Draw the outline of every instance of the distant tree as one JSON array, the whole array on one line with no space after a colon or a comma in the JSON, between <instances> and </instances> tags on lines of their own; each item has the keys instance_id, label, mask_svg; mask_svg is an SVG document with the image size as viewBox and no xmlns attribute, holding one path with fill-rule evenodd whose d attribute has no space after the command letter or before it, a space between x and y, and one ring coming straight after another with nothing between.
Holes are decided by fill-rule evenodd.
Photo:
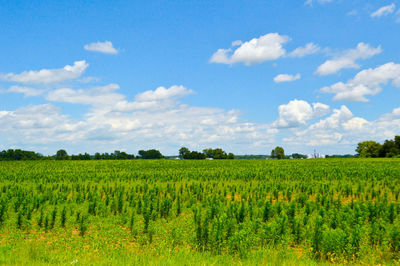
<instances>
[{"instance_id":1,"label":"distant tree","mask_svg":"<svg viewBox=\"0 0 400 266\"><path fill-rule=\"evenodd\" d=\"M60 150L58 150L55 157L56 157L56 160L67 160L69 157L66 151L62 149Z\"/></svg>"},{"instance_id":2,"label":"distant tree","mask_svg":"<svg viewBox=\"0 0 400 266\"><path fill-rule=\"evenodd\" d=\"M138 153L139 156L144 159L144 158L146 155L146 151L144 150L139 150Z\"/></svg>"},{"instance_id":3,"label":"distant tree","mask_svg":"<svg viewBox=\"0 0 400 266\"><path fill-rule=\"evenodd\" d=\"M305 155L297 153L293 153L292 156L293 159L307 159L307 155Z\"/></svg>"},{"instance_id":4,"label":"distant tree","mask_svg":"<svg viewBox=\"0 0 400 266\"><path fill-rule=\"evenodd\" d=\"M207 158L213 158L214 152L212 148L207 148L209 149L203 149L203 153L205 154Z\"/></svg>"},{"instance_id":5,"label":"distant tree","mask_svg":"<svg viewBox=\"0 0 400 266\"><path fill-rule=\"evenodd\" d=\"M374 158L379 157L379 156L382 152L382 145L374 141L363 141L365 142L360 142L357 147L356 150L358 157L363 158Z\"/></svg>"},{"instance_id":6,"label":"distant tree","mask_svg":"<svg viewBox=\"0 0 400 266\"><path fill-rule=\"evenodd\" d=\"M99 152L96 152L93 158L95 160L100 160L101 158L101 156Z\"/></svg>"},{"instance_id":7,"label":"distant tree","mask_svg":"<svg viewBox=\"0 0 400 266\"><path fill-rule=\"evenodd\" d=\"M342 155L326 155L325 159L326 158L353 158L357 157L357 156L350 154L346 154Z\"/></svg>"},{"instance_id":8,"label":"distant tree","mask_svg":"<svg viewBox=\"0 0 400 266\"><path fill-rule=\"evenodd\" d=\"M206 159L206 155L203 153L195 151L190 151L192 152L185 153L183 157L183 159L199 160Z\"/></svg>"},{"instance_id":9,"label":"distant tree","mask_svg":"<svg viewBox=\"0 0 400 266\"><path fill-rule=\"evenodd\" d=\"M184 147L183 147L179 149L179 156L180 158L184 158L186 154L190 153L190 150L188 148Z\"/></svg>"},{"instance_id":10,"label":"distant tree","mask_svg":"<svg viewBox=\"0 0 400 266\"><path fill-rule=\"evenodd\" d=\"M392 157L396 156L400 154L400 150L397 146L395 140L385 140L385 141L380 151L380 157Z\"/></svg>"},{"instance_id":11,"label":"distant tree","mask_svg":"<svg viewBox=\"0 0 400 266\"><path fill-rule=\"evenodd\" d=\"M286 158L285 157L284 149L281 147L277 146L276 148L271 151L271 158L282 159Z\"/></svg>"},{"instance_id":12,"label":"distant tree","mask_svg":"<svg viewBox=\"0 0 400 266\"><path fill-rule=\"evenodd\" d=\"M140 157L140 158L145 159L159 159L163 158L163 156L160 151L159 151L155 149L151 149L146 151L143 150L139 150L138 153Z\"/></svg>"},{"instance_id":13,"label":"distant tree","mask_svg":"<svg viewBox=\"0 0 400 266\"><path fill-rule=\"evenodd\" d=\"M209 149L205 149L204 148L203 153L207 155L206 156L207 158L220 159L227 159L227 153L220 148L213 149L211 148L207 148Z\"/></svg>"},{"instance_id":14,"label":"distant tree","mask_svg":"<svg viewBox=\"0 0 400 266\"><path fill-rule=\"evenodd\" d=\"M221 148L218 148L214 149L214 151L213 158L216 159L227 159L227 155L225 151L224 152Z\"/></svg>"},{"instance_id":15,"label":"distant tree","mask_svg":"<svg viewBox=\"0 0 400 266\"><path fill-rule=\"evenodd\" d=\"M273 159L277 158L276 155L275 150L274 148L271 152L271 156L269 156Z\"/></svg>"},{"instance_id":16,"label":"distant tree","mask_svg":"<svg viewBox=\"0 0 400 266\"><path fill-rule=\"evenodd\" d=\"M18 149L15 150L11 149L7 149L9 150L4 150L0 152L0 161L11 160L35 160L42 159L45 157L44 156L38 153L36 153L32 151L26 151Z\"/></svg>"},{"instance_id":17,"label":"distant tree","mask_svg":"<svg viewBox=\"0 0 400 266\"><path fill-rule=\"evenodd\" d=\"M397 148L400 150L400 136L395 136L394 140Z\"/></svg>"},{"instance_id":18,"label":"distant tree","mask_svg":"<svg viewBox=\"0 0 400 266\"><path fill-rule=\"evenodd\" d=\"M235 159L235 155L233 153L229 153L227 156L227 159Z\"/></svg>"}]
</instances>

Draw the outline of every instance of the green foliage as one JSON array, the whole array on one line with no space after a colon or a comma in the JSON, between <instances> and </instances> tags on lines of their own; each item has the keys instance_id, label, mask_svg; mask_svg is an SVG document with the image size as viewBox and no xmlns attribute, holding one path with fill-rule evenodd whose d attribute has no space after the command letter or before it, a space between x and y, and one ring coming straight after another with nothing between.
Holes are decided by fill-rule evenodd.
<instances>
[{"instance_id":1,"label":"green foliage","mask_svg":"<svg viewBox=\"0 0 400 266\"><path fill-rule=\"evenodd\" d=\"M60 150L58 150L55 156L56 160L65 160L69 159L69 157L66 151L62 149Z\"/></svg>"},{"instance_id":2,"label":"green foliage","mask_svg":"<svg viewBox=\"0 0 400 266\"><path fill-rule=\"evenodd\" d=\"M285 157L284 149L281 147L277 146L276 148L271 151L271 158L274 159L284 159Z\"/></svg>"},{"instance_id":3,"label":"green foliage","mask_svg":"<svg viewBox=\"0 0 400 266\"><path fill-rule=\"evenodd\" d=\"M61 213L61 219L60 217L61 221L60 219L61 225L61 227L65 227L66 226L67 214L66 207L64 207Z\"/></svg>"},{"instance_id":4,"label":"green foliage","mask_svg":"<svg viewBox=\"0 0 400 266\"><path fill-rule=\"evenodd\" d=\"M6 202L4 200L0 200L0 229L3 224L6 218L6 214L7 210Z\"/></svg>"},{"instance_id":5,"label":"green foliage","mask_svg":"<svg viewBox=\"0 0 400 266\"><path fill-rule=\"evenodd\" d=\"M159 151L155 149L151 149L146 151L144 150L138 150L139 158L144 159L159 159L163 158L163 156L160 151Z\"/></svg>"},{"instance_id":6,"label":"green foliage","mask_svg":"<svg viewBox=\"0 0 400 266\"><path fill-rule=\"evenodd\" d=\"M399 159L331 159L327 160L221 160L212 162L206 161L156 160L75 161L3 162L0 166L0 215L1 231L4 242L0 242L0 249L15 240L17 236L37 239L39 248L49 249L44 241L58 237L69 241L51 241L55 248L72 248L66 243L73 242L74 249L89 253L88 245L97 250L107 249L132 250L137 254L136 247L150 254L168 254L166 258L189 250L191 254L206 254L211 258L223 257L244 262L251 260L256 253L265 251L284 252L293 250L302 252L302 257L344 263L389 264L399 259L400 168Z\"/></svg>"},{"instance_id":7,"label":"green foliage","mask_svg":"<svg viewBox=\"0 0 400 266\"><path fill-rule=\"evenodd\" d=\"M41 154L36 153L32 151L26 151L18 149L12 150L14 149L7 149L9 150L4 150L0 152L0 161L11 161L18 160L16 161L23 160L38 160L44 158Z\"/></svg>"},{"instance_id":8,"label":"green foliage","mask_svg":"<svg viewBox=\"0 0 400 266\"><path fill-rule=\"evenodd\" d=\"M228 159L228 157L227 153L220 148L213 149L211 148L207 148L209 149L204 149L203 152L206 156L207 158L218 159Z\"/></svg>"},{"instance_id":9,"label":"green foliage","mask_svg":"<svg viewBox=\"0 0 400 266\"><path fill-rule=\"evenodd\" d=\"M88 229L88 216L86 215L81 215L81 216L79 220L79 235L83 237L86 233Z\"/></svg>"}]
</instances>

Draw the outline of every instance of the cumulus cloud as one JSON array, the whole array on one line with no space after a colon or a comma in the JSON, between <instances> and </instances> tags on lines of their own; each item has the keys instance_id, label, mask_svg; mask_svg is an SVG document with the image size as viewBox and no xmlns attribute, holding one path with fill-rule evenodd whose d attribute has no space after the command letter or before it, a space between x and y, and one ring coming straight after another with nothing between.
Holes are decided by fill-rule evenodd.
<instances>
[{"instance_id":1,"label":"cumulus cloud","mask_svg":"<svg viewBox=\"0 0 400 266\"><path fill-rule=\"evenodd\" d=\"M275 60L283 56L286 52L284 48L283 49L283 44L289 41L289 37L281 35L277 33L271 33L264 35L246 42L236 41L232 43L232 47L239 46L235 49L230 48L228 49L218 49L212 56L210 60L211 63L219 63L226 64L243 63L246 65L252 65L261 63L267 61L271 60Z\"/></svg>"},{"instance_id":2,"label":"cumulus cloud","mask_svg":"<svg viewBox=\"0 0 400 266\"><path fill-rule=\"evenodd\" d=\"M279 116L278 120L273 123L274 127L283 128L297 127L302 125L306 125L311 119L323 116L329 113L329 106L321 103L313 103L313 107L306 101L296 99L291 101L287 104L280 105L278 108Z\"/></svg>"},{"instance_id":3,"label":"cumulus cloud","mask_svg":"<svg viewBox=\"0 0 400 266\"><path fill-rule=\"evenodd\" d=\"M182 86L173 86L168 89L164 87L159 87L155 90L149 90L139 94L135 97L136 102L137 101L143 102L154 101L158 101L173 98L180 97L193 93L193 91L186 88Z\"/></svg>"},{"instance_id":4,"label":"cumulus cloud","mask_svg":"<svg viewBox=\"0 0 400 266\"><path fill-rule=\"evenodd\" d=\"M47 94L47 99L53 101L89 105L93 108L80 119L75 120L63 114L60 109L50 104L28 107L10 111L4 110L0 112L0 136L12 143L16 141L20 144L40 144L47 145L69 141L71 145L75 143L80 147L89 143L95 146L98 151L102 147L115 148L116 144L138 149L146 145L163 149L176 149L183 144L193 148L203 148L216 143L233 147L258 147L272 142L277 131L267 124L258 124L246 122L240 122L238 118L240 114L237 110L225 110L218 108L193 106L181 104L176 99L193 92L182 86L160 87L156 89L137 94L133 102L127 101L125 95L118 93L119 86L115 83L106 86L94 88L87 90L58 89ZM155 102L164 108L144 106L140 104ZM121 102L125 102L130 108L121 109ZM168 105L163 104L167 101Z\"/></svg>"},{"instance_id":5,"label":"cumulus cloud","mask_svg":"<svg viewBox=\"0 0 400 266\"><path fill-rule=\"evenodd\" d=\"M396 64L391 62L372 69L373 68L363 70L356 74L354 78L345 83L341 82L336 83L330 86L322 88L321 91L327 93L335 93L333 100L356 101L362 102L366 102L369 100L364 96L369 95L376 95L382 90L381 86L386 84L390 81L392 81L392 85L400 88L400 64Z\"/></svg>"},{"instance_id":6,"label":"cumulus cloud","mask_svg":"<svg viewBox=\"0 0 400 266\"><path fill-rule=\"evenodd\" d=\"M381 46L375 47L377 48L372 47L368 44L360 42L355 49L351 49L339 54L332 59L328 60L318 67L315 74L322 75L327 75L336 73L342 69L351 68L357 68L361 67L356 63L356 60L363 59L367 59L373 56L382 52Z\"/></svg>"},{"instance_id":7,"label":"cumulus cloud","mask_svg":"<svg viewBox=\"0 0 400 266\"><path fill-rule=\"evenodd\" d=\"M108 86L96 87L87 90L82 89L76 90L68 88L57 89L48 93L47 100L57 102L64 102L74 104L90 105L97 111L112 111L125 112L142 109L163 109L175 104L175 99L191 94L193 91L181 86L174 85L169 88L159 87L155 90L146 91L137 95L136 96L134 101L130 101L126 100L126 96L116 91L120 88L118 84L109 84Z\"/></svg>"},{"instance_id":8,"label":"cumulus cloud","mask_svg":"<svg viewBox=\"0 0 400 266\"><path fill-rule=\"evenodd\" d=\"M37 71L25 71L19 74L10 73L6 74L0 74L0 80L19 83L30 84L48 84L57 83L69 80L75 79L81 76L89 65L87 64L85 60L80 61L75 61L73 65L67 65L60 69L44 69Z\"/></svg>"},{"instance_id":9,"label":"cumulus cloud","mask_svg":"<svg viewBox=\"0 0 400 266\"><path fill-rule=\"evenodd\" d=\"M343 145L354 146L359 142L365 140L365 136L380 141L391 138L400 133L400 117L396 115L397 109L394 109L392 113L381 115L377 120L369 121L361 117L355 117L351 111L344 105L339 109L334 109L330 116L310 125L306 130L300 129L296 130L292 136L284 138L284 143L292 145L301 145L305 144L309 146L332 146L340 144Z\"/></svg>"},{"instance_id":10,"label":"cumulus cloud","mask_svg":"<svg viewBox=\"0 0 400 266\"><path fill-rule=\"evenodd\" d=\"M67 141L72 140L79 134L77 130L80 126L80 124L73 121L61 113L61 109L49 104L42 104L44 105L28 106L12 111L0 111L0 134L4 136L12 132L12 136L8 136L9 143L15 142L19 144L26 143L30 145L40 143L47 143L57 141Z\"/></svg>"},{"instance_id":11,"label":"cumulus cloud","mask_svg":"<svg viewBox=\"0 0 400 266\"><path fill-rule=\"evenodd\" d=\"M295 75L285 74L280 74L275 77L274 78L274 82L278 83L285 82L291 82L297 80L301 78L301 76L299 73Z\"/></svg>"},{"instance_id":12,"label":"cumulus cloud","mask_svg":"<svg viewBox=\"0 0 400 266\"><path fill-rule=\"evenodd\" d=\"M6 91L9 92L16 93L20 93L24 94L25 97L29 97L38 96L44 93L44 90L40 89L33 88L27 87L16 86L12 86Z\"/></svg>"},{"instance_id":13,"label":"cumulus cloud","mask_svg":"<svg viewBox=\"0 0 400 266\"><path fill-rule=\"evenodd\" d=\"M396 7L394 3L392 3L392 4L384 6L380 8L371 14L371 17L374 18L385 16L390 14L394 12Z\"/></svg>"},{"instance_id":14,"label":"cumulus cloud","mask_svg":"<svg viewBox=\"0 0 400 266\"><path fill-rule=\"evenodd\" d=\"M290 57L294 57L301 58L307 55L315 54L316 53L320 51L321 49L319 46L313 43L308 43L303 47L299 47L294 50L287 55Z\"/></svg>"},{"instance_id":15,"label":"cumulus cloud","mask_svg":"<svg viewBox=\"0 0 400 266\"><path fill-rule=\"evenodd\" d=\"M400 116L400 108L397 108L393 110L392 114L396 116Z\"/></svg>"},{"instance_id":16,"label":"cumulus cloud","mask_svg":"<svg viewBox=\"0 0 400 266\"><path fill-rule=\"evenodd\" d=\"M99 42L101 41L97 42L96 42L84 45L84 49L88 51L97 52L108 54L118 54L118 50L114 48L112 43L111 41Z\"/></svg>"}]
</instances>

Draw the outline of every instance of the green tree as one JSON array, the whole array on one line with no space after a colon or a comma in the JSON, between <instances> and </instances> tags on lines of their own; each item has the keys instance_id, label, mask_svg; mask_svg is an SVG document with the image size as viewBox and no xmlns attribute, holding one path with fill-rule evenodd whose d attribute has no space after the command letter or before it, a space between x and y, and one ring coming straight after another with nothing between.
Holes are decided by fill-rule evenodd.
<instances>
[{"instance_id":1,"label":"green tree","mask_svg":"<svg viewBox=\"0 0 400 266\"><path fill-rule=\"evenodd\" d=\"M277 146L276 148L271 151L271 158L281 159L285 158L285 156L284 149L281 147Z\"/></svg>"},{"instance_id":2,"label":"green tree","mask_svg":"<svg viewBox=\"0 0 400 266\"><path fill-rule=\"evenodd\" d=\"M363 141L365 142L360 142L357 147L356 150L358 157L363 158L374 158L379 157L380 153L381 155L382 145L374 141Z\"/></svg>"},{"instance_id":3,"label":"green tree","mask_svg":"<svg viewBox=\"0 0 400 266\"><path fill-rule=\"evenodd\" d=\"M225 151L224 151L220 148L216 148L218 149L214 149L214 151L213 158L216 159L227 159L227 155Z\"/></svg>"},{"instance_id":4,"label":"green tree","mask_svg":"<svg viewBox=\"0 0 400 266\"><path fill-rule=\"evenodd\" d=\"M380 151L380 157L392 157L396 156L400 154L400 150L397 146L395 140L385 140L385 141Z\"/></svg>"},{"instance_id":5,"label":"green tree","mask_svg":"<svg viewBox=\"0 0 400 266\"><path fill-rule=\"evenodd\" d=\"M207 148L209 149L204 149L203 152L206 156L207 158L220 159L227 159L228 156L227 153L220 148L213 149L211 148Z\"/></svg>"},{"instance_id":6,"label":"green tree","mask_svg":"<svg viewBox=\"0 0 400 266\"><path fill-rule=\"evenodd\" d=\"M139 150L138 152L139 156L143 159L159 159L163 158L163 156L160 151L159 151L155 149L151 149L146 151L144 150Z\"/></svg>"},{"instance_id":7,"label":"green tree","mask_svg":"<svg viewBox=\"0 0 400 266\"><path fill-rule=\"evenodd\" d=\"M101 158L101 156L99 152L96 152L93 158L95 160L100 160Z\"/></svg>"},{"instance_id":8,"label":"green tree","mask_svg":"<svg viewBox=\"0 0 400 266\"><path fill-rule=\"evenodd\" d=\"M190 150L188 148L184 147L183 147L179 149L179 156L180 158L184 158L186 154L190 153Z\"/></svg>"},{"instance_id":9,"label":"green tree","mask_svg":"<svg viewBox=\"0 0 400 266\"><path fill-rule=\"evenodd\" d=\"M57 151L56 156L56 160L64 160L68 159L68 155L66 151L62 149L61 149Z\"/></svg>"},{"instance_id":10,"label":"green tree","mask_svg":"<svg viewBox=\"0 0 400 266\"><path fill-rule=\"evenodd\" d=\"M186 159L198 159L198 160L202 159L206 159L206 155L203 153L195 151L191 151L193 152L185 153L185 154L183 158Z\"/></svg>"},{"instance_id":11,"label":"green tree","mask_svg":"<svg viewBox=\"0 0 400 266\"><path fill-rule=\"evenodd\" d=\"M307 159L307 155L305 155L297 153L293 153L292 156L293 159Z\"/></svg>"},{"instance_id":12,"label":"green tree","mask_svg":"<svg viewBox=\"0 0 400 266\"><path fill-rule=\"evenodd\" d=\"M209 149L205 149L204 148L203 153L207 155L205 156L208 158L213 158L214 153L212 148L207 148Z\"/></svg>"}]
</instances>

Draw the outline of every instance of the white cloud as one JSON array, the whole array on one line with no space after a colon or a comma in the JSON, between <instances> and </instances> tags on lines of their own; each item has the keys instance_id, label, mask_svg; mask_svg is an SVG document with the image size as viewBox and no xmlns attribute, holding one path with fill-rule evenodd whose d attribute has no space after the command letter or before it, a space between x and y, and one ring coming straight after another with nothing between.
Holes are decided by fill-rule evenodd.
<instances>
[{"instance_id":1,"label":"white cloud","mask_svg":"<svg viewBox=\"0 0 400 266\"><path fill-rule=\"evenodd\" d=\"M139 94L135 97L135 101L145 102L154 101L158 101L173 98L180 97L193 93L193 91L186 88L182 86L173 86L168 89L164 87L159 87L155 90L149 90Z\"/></svg>"},{"instance_id":2,"label":"white cloud","mask_svg":"<svg viewBox=\"0 0 400 266\"><path fill-rule=\"evenodd\" d=\"M67 65L60 69L44 69L37 71L25 71L19 74L10 73L6 74L0 74L0 80L28 84L48 84L57 83L78 78L82 75L88 66L85 60L80 61L75 61L73 66Z\"/></svg>"},{"instance_id":3,"label":"white cloud","mask_svg":"<svg viewBox=\"0 0 400 266\"><path fill-rule=\"evenodd\" d=\"M108 54L118 54L118 50L114 48L112 43L111 41L99 42L101 41L93 43L92 43L84 45L84 49L88 51L98 52Z\"/></svg>"},{"instance_id":4,"label":"white cloud","mask_svg":"<svg viewBox=\"0 0 400 266\"><path fill-rule=\"evenodd\" d=\"M321 117L327 115L330 111L330 107L328 105L320 103L313 103L313 118L316 118Z\"/></svg>"},{"instance_id":5,"label":"white cloud","mask_svg":"<svg viewBox=\"0 0 400 266\"><path fill-rule=\"evenodd\" d=\"M308 102L301 100L296 99L291 101L287 104L280 105L278 108L279 116L278 120L273 123L274 127L284 128L297 127L302 125L306 125L308 121L314 118L320 117L329 113L329 106L321 103L314 103L312 107Z\"/></svg>"},{"instance_id":6,"label":"white cloud","mask_svg":"<svg viewBox=\"0 0 400 266\"><path fill-rule=\"evenodd\" d=\"M323 4L332 2L334 0L306 0L305 5L311 5L316 2L320 4Z\"/></svg>"},{"instance_id":7,"label":"white cloud","mask_svg":"<svg viewBox=\"0 0 400 266\"><path fill-rule=\"evenodd\" d=\"M284 138L284 143L292 145L325 146L334 146L336 151L338 145L344 146L345 145L355 147L357 143L366 139L366 137L379 141L392 138L400 133L400 117L396 115L397 109L394 109L392 113L381 115L377 120L369 121L360 117L355 117L349 109L345 106L341 106L341 109L334 109L332 115L313 124L304 130L300 129L296 130L292 136Z\"/></svg>"},{"instance_id":8,"label":"white cloud","mask_svg":"<svg viewBox=\"0 0 400 266\"><path fill-rule=\"evenodd\" d=\"M373 69L369 69L363 70L356 74L354 78L348 81L347 83L339 82L327 87L322 88L321 91L327 93L332 93L336 94L332 100L358 101L362 102L366 102L369 100L364 96L369 95L376 95L382 90L381 86L386 84L390 81L392 81L392 85L400 88L400 64L396 64L391 62Z\"/></svg>"},{"instance_id":9,"label":"white cloud","mask_svg":"<svg viewBox=\"0 0 400 266\"><path fill-rule=\"evenodd\" d=\"M392 114L396 116L400 116L400 108L397 108L393 110Z\"/></svg>"},{"instance_id":10,"label":"white cloud","mask_svg":"<svg viewBox=\"0 0 400 266\"><path fill-rule=\"evenodd\" d=\"M382 52L381 46L374 48L367 44L360 42L355 49L348 50L340 54L332 59L328 60L318 67L316 71L317 75L327 75L336 73L342 69L349 68L359 68L359 66L356 62L356 60L361 59L367 59L373 56Z\"/></svg>"},{"instance_id":11,"label":"white cloud","mask_svg":"<svg viewBox=\"0 0 400 266\"><path fill-rule=\"evenodd\" d=\"M232 47L239 46L243 43L241 40L235 40L237 41L233 41L231 45Z\"/></svg>"},{"instance_id":12,"label":"white cloud","mask_svg":"<svg viewBox=\"0 0 400 266\"><path fill-rule=\"evenodd\" d=\"M314 54L320 51L321 49L319 46L313 43L308 43L303 47L299 47L294 50L287 55L290 57L296 57L301 58L307 55Z\"/></svg>"},{"instance_id":13,"label":"white cloud","mask_svg":"<svg viewBox=\"0 0 400 266\"><path fill-rule=\"evenodd\" d=\"M347 121L353 117L352 113L346 106L342 105L340 109L334 109L332 115L325 119L321 120L318 122L310 126L310 129L338 129L341 124L342 123Z\"/></svg>"},{"instance_id":14,"label":"white cloud","mask_svg":"<svg viewBox=\"0 0 400 266\"><path fill-rule=\"evenodd\" d=\"M119 87L116 83L87 90L57 89L47 95L48 100L80 104L92 105L92 109L79 120L74 120L62 114L60 109L50 104L37 106L32 106L12 111L0 111L0 136L11 143L48 146L52 143L63 143L68 140L70 146L75 145L81 150L84 145L89 145L97 151L114 148L119 145L136 149L154 147L171 151L172 146L175 152L180 145L186 145L193 149L216 145L224 147L232 152L235 147L251 147L255 149L261 145L270 144L278 131L267 124L258 124L238 121L239 112L235 110L228 110L190 106L179 103L176 99L193 92L181 86L173 86L167 89L163 87L137 94L133 103L125 100L126 96L116 92ZM151 102L162 106L154 106L150 108L139 106ZM121 109L121 102L130 108Z\"/></svg>"},{"instance_id":15,"label":"white cloud","mask_svg":"<svg viewBox=\"0 0 400 266\"><path fill-rule=\"evenodd\" d=\"M44 90L27 87L15 86L11 86L7 91L7 92L20 93L24 94L25 97L29 97L38 96L44 93Z\"/></svg>"},{"instance_id":16,"label":"white cloud","mask_svg":"<svg viewBox=\"0 0 400 266\"><path fill-rule=\"evenodd\" d=\"M275 77L274 78L274 82L278 83L285 82L291 82L297 80L301 78L301 76L299 73L295 75L285 74L280 74Z\"/></svg>"},{"instance_id":17,"label":"white cloud","mask_svg":"<svg viewBox=\"0 0 400 266\"><path fill-rule=\"evenodd\" d=\"M119 85L115 84L111 84L101 87L96 87L86 90L81 89L77 90L66 88L57 89L50 92L48 94L46 97L47 100L57 102L62 102L76 104L80 104L98 106L107 106L110 104L114 104L117 102L122 101L126 98L123 95L113 92L119 89Z\"/></svg>"},{"instance_id":18,"label":"white cloud","mask_svg":"<svg viewBox=\"0 0 400 266\"><path fill-rule=\"evenodd\" d=\"M73 140L79 133L75 131L81 124L69 120L68 117L62 114L60 109L54 106L47 104L43 104L44 105L29 106L18 109L14 111L2 111L0 115L0 135L6 135L11 133L11 136L8 136L10 142L14 142L20 145L25 143L30 145L40 143L50 143L56 141L66 141Z\"/></svg>"},{"instance_id":19,"label":"white cloud","mask_svg":"<svg viewBox=\"0 0 400 266\"><path fill-rule=\"evenodd\" d=\"M391 4L386 6L384 6L382 7L377 10L371 14L372 19L373 18L385 16L390 14L393 13L396 7L394 3Z\"/></svg>"},{"instance_id":20,"label":"white cloud","mask_svg":"<svg viewBox=\"0 0 400 266\"><path fill-rule=\"evenodd\" d=\"M346 130L360 130L364 129L365 126L369 124L369 122L363 118L357 117L355 117L343 123L343 128Z\"/></svg>"},{"instance_id":21,"label":"white cloud","mask_svg":"<svg viewBox=\"0 0 400 266\"><path fill-rule=\"evenodd\" d=\"M175 105L175 99L193 93L193 91L189 90L182 86L171 86L170 88L158 87L155 91L150 90L136 95L135 100L132 102L126 100L126 96L115 91L119 90L119 84L110 84L102 87L95 87L90 89L84 90L83 89L75 90L68 88L57 89L48 93L47 100L57 102L64 102L74 104L90 105L98 112L106 112L111 111L126 112L143 109L163 109Z\"/></svg>"},{"instance_id":22,"label":"white cloud","mask_svg":"<svg viewBox=\"0 0 400 266\"><path fill-rule=\"evenodd\" d=\"M231 64L231 61L228 54L233 50L231 49L218 49L212 56L210 60L211 63Z\"/></svg>"},{"instance_id":23,"label":"white cloud","mask_svg":"<svg viewBox=\"0 0 400 266\"><path fill-rule=\"evenodd\" d=\"M289 37L281 35L277 33L270 33L265 35L264 35L246 42L239 44L239 42L235 41L233 46L240 46L234 50L230 49L218 49L212 56L210 60L211 63L221 63L226 64L243 63L246 65L252 65L260 63L267 61L277 59L286 54L286 52L282 45L289 41Z\"/></svg>"}]
</instances>

